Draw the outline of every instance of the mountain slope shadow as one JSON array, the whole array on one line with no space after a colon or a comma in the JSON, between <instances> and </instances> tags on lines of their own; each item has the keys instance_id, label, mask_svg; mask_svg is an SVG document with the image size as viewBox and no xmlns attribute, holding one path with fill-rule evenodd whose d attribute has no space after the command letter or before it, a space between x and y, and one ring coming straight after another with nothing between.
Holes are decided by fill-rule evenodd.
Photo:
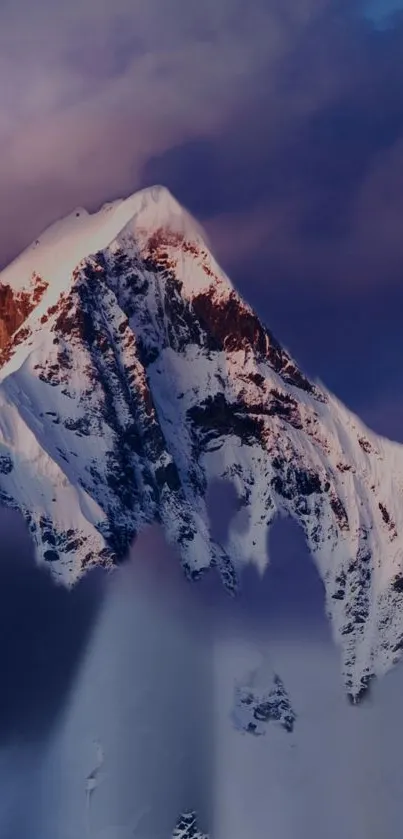
<instances>
[{"instance_id":1,"label":"mountain slope shadow","mask_svg":"<svg viewBox=\"0 0 403 839\"><path fill-rule=\"evenodd\" d=\"M325 590L307 545L301 527L290 517L277 517L273 523L268 536L268 550L269 562L262 576L250 564L244 571L242 581L243 596L246 610L251 612L251 618L266 626L267 630L276 635L280 634L285 638L289 636L314 637L318 640L331 642L331 629L325 610Z\"/></svg>"},{"instance_id":2,"label":"mountain slope shadow","mask_svg":"<svg viewBox=\"0 0 403 839\"><path fill-rule=\"evenodd\" d=\"M23 517L13 511L0 509L0 671L2 675L2 689L0 693L0 746L38 741L49 735L64 707L72 687L84 651L91 635L103 597L103 572L89 573L72 591L55 584L49 572L36 564L34 550Z\"/></svg>"},{"instance_id":3,"label":"mountain slope shadow","mask_svg":"<svg viewBox=\"0 0 403 839\"><path fill-rule=\"evenodd\" d=\"M236 624L241 634L254 634L281 637L312 637L319 641L332 643L331 629L325 610L325 589L315 565L301 528L291 517L278 516L271 525L267 540L268 562L262 574L253 563L245 564L239 571L239 591L236 599L229 598L223 591L216 572L209 572L201 585L205 592L206 602L210 602L215 619L223 630L228 620L231 627ZM208 494L208 506L212 538L226 546L231 526L236 522L236 528L248 529L248 520L240 521L238 496L234 487L230 482L218 480L210 483Z\"/></svg>"}]
</instances>

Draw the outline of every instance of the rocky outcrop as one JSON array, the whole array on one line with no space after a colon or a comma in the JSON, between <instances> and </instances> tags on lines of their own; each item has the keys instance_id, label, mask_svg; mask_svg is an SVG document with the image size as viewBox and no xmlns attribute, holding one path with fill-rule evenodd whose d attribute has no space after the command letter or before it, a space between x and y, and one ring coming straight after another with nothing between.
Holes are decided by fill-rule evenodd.
<instances>
[{"instance_id":1,"label":"rocky outcrop","mask_svg":"<svg viewBox=\"0 0 403 839\"><path fill-rule=\"evenodd\" d=\"M9 285L0 283L0 366L10 358L14 349L28 337L30 333L28 329L20 329L30 314L42 298L48 284L39 276L34 273L31 279L30 288L16 293Z\"/></svg>"},{"instance_id":2,"label":"rocky outcrop","mask_svg":"<svg viewBox=\"0 0 403 839\"><path fill-rule=\"evenodd\" d=\"M270 678L262 678L261 672L257 669L237 682L234 689L234 697L232 713L232 719L235 727L240 731L257 736L265 735L268 723L275 723L282 727L287 733L293 732L296 720L296 715L291 703L289 696L281 679L276 673L270 674Z\"/></svg>"},{"instance_id":3,"label":"rocky outcrop","mask_svg":"<svg viewBox=\"0 0 403 839\"><path fill-rule=\"evenodd\" d=\"M178 820L177 824L172 834L172 839L209 839L208 835L200 831L198 825L197 816L195 812L192 811L182 814Z\"/></svg>"}]
</instances>

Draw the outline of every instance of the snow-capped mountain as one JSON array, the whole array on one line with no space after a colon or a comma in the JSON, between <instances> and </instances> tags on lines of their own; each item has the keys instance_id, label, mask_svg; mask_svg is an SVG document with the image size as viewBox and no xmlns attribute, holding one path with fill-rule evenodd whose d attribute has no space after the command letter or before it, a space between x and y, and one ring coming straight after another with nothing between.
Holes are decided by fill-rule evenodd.
<instances>
[{"instance_id":1,"label":"snow-capped mountain","mask_svg":"<svg viewBox=\"0 0 403 839\"><path fill-rule=\"evenodd\" d=\"M185 571L195 579L209 566L216 565L228 590L235 592L241 563L252 561L265 567L267 528L278 513L292 515L302 527L326 589L327 609L343 658L343 676L348 693L355 702L364 693L372 676L383 673L400 658L403 647L403 448L372 433L331 394L308 379L235 290L210 253L199 227L164 188L156 187L109 205L93 216L81 209L54 225L0 275L0 352L0 501L21 510L30 526L40 561L48 563L57 579L71 585L93 564L111 566L124 556L137 531L147 522L162 521L169 540L179 546ZM232 481L239 495L239 516L249 516L248 529L233 526L225 549L211 539L205 494L212 479Z\"/></svg>"}]
</instances>

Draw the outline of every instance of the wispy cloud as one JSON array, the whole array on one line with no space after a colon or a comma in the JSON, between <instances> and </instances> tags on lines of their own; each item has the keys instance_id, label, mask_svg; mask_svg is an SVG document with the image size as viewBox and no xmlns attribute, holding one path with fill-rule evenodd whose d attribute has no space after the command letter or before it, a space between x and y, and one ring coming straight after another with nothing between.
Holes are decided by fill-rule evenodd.
<instances>
[{"instance_id":1,"label":"wispy cloud","mask_svg":"<svg viewBox=\"0 0 403 839\"><path fill-rule=\"evenodd\" d=\"M332 386L332 366L347 346L335 318L331 324L327 310L331 305L342 313L365 304L367 315L381 309L387 322L402 304L401 269L403 262L403 107L401 93L401 56L403 52L403 16L396 13L385 26L376 25L368 2L356 0L228 0L198 4L184 0L137 2L126 0L74 0L68 5L39 0L34 7L24 0L3 3L0 13L0 72L8 81L0 94L0 263L7 261L57 217L81 204L91 209L152 182L164 182L207 226L214 246L228 271L282 338L281 308L285 299L292 331L291 349L305 365L311 359L305 322L295 321L293 311L314 311L318 330L323 320L330 328L329 339L312 368ZM403 337L384 333L378 321L378 353L383 354L385 342L403 354ZM342 383L339 395L346 398L350 381L340 372L333 381ZM357 320L358 363L364 338Z\"/></svg>"},{"instance_id":2,"label":"wispy cloud","mask_svg":"<svg viewBox=\"0 0 403 839\"><path fill-rule=\"evenodd\" d=\"M249 103L259 103L274 142L284 122L289 122L289 104L278 96L277 71L279 62L291 60L305 31L332 6L325 0L307 0L302 4L238 0L230 2L197 4L176 0L168 6L157 0L142 5L119 0L112 5L92 0L60 5L41 0L33 8L23 0L17 0L14 6L4 4L0 13L1 72L10 81L1 94L0 141L1 145L0 174L1 193L8 196L0 211L1 234L0 249L5 258L47 221L76 203L92 206L137 187L147 159L186 141L201 137L212 140L226 136L226 130L239 131L241 147L246 143L248 119L256 116ZM234 136L227 167L236 162L237 144ZM256 151L256 136L249 151ZM265 140L267 129L257 133Z\"/></svg>"}]
</instances>

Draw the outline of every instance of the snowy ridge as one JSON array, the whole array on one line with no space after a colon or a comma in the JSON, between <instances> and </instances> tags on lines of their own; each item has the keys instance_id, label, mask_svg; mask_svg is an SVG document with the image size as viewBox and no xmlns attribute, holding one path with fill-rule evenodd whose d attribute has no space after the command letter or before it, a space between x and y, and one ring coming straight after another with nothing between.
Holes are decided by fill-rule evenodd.
<instances>
[{"instance_id":1,"label":"snowy ridge","mask_svg":"<svg viewBox=\"0 0 403 839\"><path fill-rule=\"evenodd\" d=\"M400 657L403 646L403 447L375 436L330 394L309 381L234 289L208 250L199 227L164 188L157 187L105 207L95 216L79 211L53 226L0 276L2 287L11 289L15 299L31 287L33 275L41 290L14 332L10 326L2 349L0 377L0 501L23 511L36 543L40 561L49 562L56 577L70 586L91 564L115 565L144 523L161 520L169 539L180 547L185 572L195 578L211 564L216 564L229 591L236 591L239 566L248 560L265 567L267 528L277 514L292 515L301 525L325 585L327 608L336 640L342 651L344 684L354 702L363 695L372 677L386 672ZM211 540L205 496L208 484L214 478L233 481L239 496L240 516L249 515L247 532L234 525L226 549Z\"/></svg>"}]
</instances>

